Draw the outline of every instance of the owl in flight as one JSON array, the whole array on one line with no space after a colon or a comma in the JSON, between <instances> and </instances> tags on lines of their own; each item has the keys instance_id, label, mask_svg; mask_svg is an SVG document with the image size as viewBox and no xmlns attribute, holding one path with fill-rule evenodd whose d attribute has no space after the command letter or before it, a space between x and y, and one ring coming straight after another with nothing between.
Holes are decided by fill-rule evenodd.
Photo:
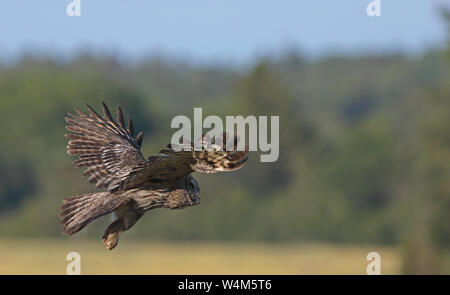
<instances>
[{"instance_id":1,"label":"owl in flight","mask_svg":"<svg viewBox=\"0 0 450 295\"><path fill-rule=\"evenodd\" d=\"M146 211L155 208L177 209L199 204L200 200L199 185L190 173L194 172L211 173L236 170L242 167L246 162L248 150L242 151L227 151L223 148L205 149L195 151L192 144L188 144L190 148L179 151L169 144L166 149L161 150L157 156L151 156L146 160L140 151L143 138L142 131L135 137L131 117L128 121L128 127L125 126L122 110L118 106L116 122L112 117L106 105L102 102L103 117L88 105L89 115L75 109L76 114L68 114L65 119L68 124L66 128L70 133L66 135L68 139L67 154L80 156L73 163L75 167L88 167L82 175L89 176L89 182L106 191L65 198L60 213L61 222L63 226L63 234L74 235L95 219L104 215L113 213L116 219L107 227L102 240L107 249L111 250L117 246L120 234L131 228ZM222 140L226 141L228 136L225 132ZM235 135L234 140L235 148L238 140Z\"/></svg>"}]
</instances>

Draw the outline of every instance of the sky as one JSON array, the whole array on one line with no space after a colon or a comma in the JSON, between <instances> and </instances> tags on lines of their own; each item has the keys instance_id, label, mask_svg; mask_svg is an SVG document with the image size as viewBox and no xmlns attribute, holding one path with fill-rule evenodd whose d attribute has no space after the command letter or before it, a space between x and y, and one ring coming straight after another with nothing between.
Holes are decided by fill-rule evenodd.
<instances>
[{"instance_id":1,"label":"sky","mask_svg":"<svg viewBox=\"0 0 450 295\"><path fill-rule=\"evenodd\" d=\"M419 54L428 48L443 45L446 39L446 30L437 10L440 4L450 7L450 0L381 0L381 16L368 16L365 9L371 0L222 0L167 0L163 1L143 0L80 0L81 16L67 16L66 9L71 0L2 0L0 7L0 59L12 60L24 53L48 53L64 57L70 57L85 49L133 58L154 54L176 55L199 61L217 61L244 62L267 53L275 53L288 48L298 48L304 55L315 58L338 52L344 54L376 53L390 51L399 51L409 54Z\"/></svg>"}]
</instances>

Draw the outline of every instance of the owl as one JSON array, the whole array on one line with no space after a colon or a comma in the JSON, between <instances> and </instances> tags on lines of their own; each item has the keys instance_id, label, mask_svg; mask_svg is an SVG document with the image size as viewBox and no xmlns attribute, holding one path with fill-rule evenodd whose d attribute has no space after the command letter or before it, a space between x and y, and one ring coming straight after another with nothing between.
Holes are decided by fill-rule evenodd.
<instances>
[{"instance_id":1,"label":"owl","mask_svg":"<svg viewBox=\"0 0 450 295\"><path fill-rule=\"evenodd\" d=\"M156 208L178 209L200 204L200 191L198 183L192 175L193 171L210 174L222 171L232 171L241 168L248 159L248 147L243 151L227 151L220 146L209 143L210 148L206 148L206 143L198 152L191 143L184 143L183 149L176 148L170 144L157 155L145 159L140 150L143 139L142 131L135 137L131 117L126 127L121 107L117 108L116 120L114 120L106 104L102 102L103 116L99 114L87 104L88 114L75 109L75 114L69 113L64 119L69 124L65 127L70 133L65 135L68 140L67 153L79 157L72 163L76 167L87 167L83 174L89 177L89 182L94 183L97 188L103 188L105 191L75 196L64 199L60 211L60 216L64 234L72 235L80 231L92 221L102 216L113 213L114 220L106 229L102 241L108 250L114 249L117 245L121 234L129 229L149 210ZM222 141L228 141L228 134L224 133ZM235 135L233 140L236 147L238 139Z\"/></svg>"}]
</instances>

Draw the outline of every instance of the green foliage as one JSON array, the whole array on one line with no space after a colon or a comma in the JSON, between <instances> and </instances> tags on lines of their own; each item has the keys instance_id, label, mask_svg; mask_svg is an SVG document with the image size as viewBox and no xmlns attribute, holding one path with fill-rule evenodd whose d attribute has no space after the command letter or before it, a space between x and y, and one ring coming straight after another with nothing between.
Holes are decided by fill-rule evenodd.
<instances>
[{"instance_id":1,"label":"green foliage","mask_svg":"<svg viewBox=\"0 0 450 295\"><path fill-rule=\"evenodd\" d=\"M32 166L22 159L18 158L0 158L1 165L0 168L0 175L3 175L0 179L0 213L4 211L14 210L20 204L23 199L33 194L37 189L37 178L34 174Z\"/></svg>"},{"instance_id":2,"label":"green foliage","mask_svg":"<svg viewBox=\"0 0 450 295\"><path fill-rule=\"evenodd\" d=\"M25 57L15 65L0 68L0 197L0 234L5 235L28 236L60 236L58 208L64 197L94 191L71 165L72 159L65 153L64 114L75 108L84 109L84 101L97 108L102 100L112 106L120 104L127 115L133 116L136 129L145 131L143 151L147 157L169 142L174 130L170 129L170 120L177 114L192 116L194 106L204 107L204 113L222 115L280 115L280 159L274 163L260 163L258 153L252 153L248 164L241 170L228 174L196 175L202 188L202 202L200 206L179 211L155 210L146 215L127 235L137 238L184 240L209 240L322 241L399 244L413 234L415 225L423 223L435 242L443 247L450 246L450 202L448 180L450 175L449 130L450 67L446 64L445 52L434 51L421 57L407 58L399 55L350 58L336 56L308 63L295 52L289 52L283 58L261 60L253 68L239 70L216 66L204 67L172 62L157 58L145 60L133 66L125 66L110 58L94 58L86 54L66 63L52 59ZM101 219L78 235L98 238L108 220Z\"/></svg>"}]
</instances>

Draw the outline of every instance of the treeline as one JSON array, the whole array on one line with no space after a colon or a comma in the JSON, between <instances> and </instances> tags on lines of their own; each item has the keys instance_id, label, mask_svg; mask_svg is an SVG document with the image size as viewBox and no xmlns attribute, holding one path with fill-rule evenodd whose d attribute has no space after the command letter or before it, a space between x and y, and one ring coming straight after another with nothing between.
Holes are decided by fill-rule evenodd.
<instances>
[{"instance_id":1,"label":"treeline","mask_svg":"<svg viewBox=\"0 0 450 295\"><path fill-rule=\"evenodd\" d=\"M58 211L63 197L93 191L92 187L71 164L72 159L65 152L64 114L76 107L82 109L85 101L98 108L100 101L106 101L110 106L121 105L126 114L133 117L137 130L144 130L143 154L147 156L154 154L169 142L174 130L169 127L172 117L183 114L193 117L193 107L203 107L204 115L278 115L280 119L280 157L276 163L260 163L258 153L252 153L245 168L231 174L197 175L202 191L201 206L180 211L156 210L147 215L127 235L137 238L207 240L320 241L394 244L414 244L416 240L429 242L434 247L450 247L450 115L450 64L448 50L433 50L419 57L396 55L351 57L332 56L316 61L305 60L297 51L288 52L277 58L269 57L259 60L254 66L235 69L221 65L202 66L159 58L152 58L130 65L119 62L113 57L95 57L88 54L66 61L43 57L24 57L15 64L0 66L0 236L60 237ZM98 238L108 220L103 219L88 227L80 236Z\"/></svg>"}]
</instances>

